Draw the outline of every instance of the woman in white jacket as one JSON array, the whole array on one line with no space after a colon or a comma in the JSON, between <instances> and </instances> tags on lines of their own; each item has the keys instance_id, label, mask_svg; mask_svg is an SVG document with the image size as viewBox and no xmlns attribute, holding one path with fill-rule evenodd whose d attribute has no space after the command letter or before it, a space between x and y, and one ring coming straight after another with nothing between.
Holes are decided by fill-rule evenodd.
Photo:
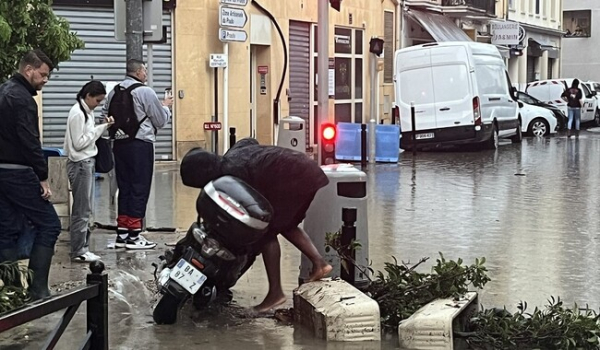
<instances>
[{"instance_id":1,"label":"woman in white jacket","mask_svg":"<svg viewBox=\"0 0 600 350\"><path fill-rule=\"evenodd\" d=\"M99 260L99 256L89 251L89 221L92 214L95 172L95 157L98 151L95 143L114 121L111 117L107 117L104 124L96 125L93 110L104 100L106 93L104 86L100 81L91 81L84 85L76 97L76 102L69 112L64 147L68 157L67 168L68 175L71 186L73 198L70 226L71 256L73 261L88 262Z\"/></svg>"}]
</instances>

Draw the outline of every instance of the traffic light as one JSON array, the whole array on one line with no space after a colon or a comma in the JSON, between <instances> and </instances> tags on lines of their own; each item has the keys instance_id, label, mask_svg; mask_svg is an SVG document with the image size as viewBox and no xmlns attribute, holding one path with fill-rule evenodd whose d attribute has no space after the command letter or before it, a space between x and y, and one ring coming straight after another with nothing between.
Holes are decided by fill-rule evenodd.
<instances>
[{"instance_id":1,"label":"traffic light","mask_svg":"<svg viewBox=\"0 0 600 350\"><path fill-rule=\"evenodd\" d=\"M379 57L383 52L384 40L379 38L374 37L370 40L369 44L370 44L369 50L372 54L373 53Z\"/></svg>"},{"instance_id":2,"label":"traffic light","mask_svg":"<svg viewBox=\"0 0 600 350\"><path fill-rule=\"evenodd\" d=\"M341 5L342 0L329 0L331 7L340 13Z\"/></svg>"},{"instance_id":3,"label":"traffic light","mask_svg":"<svg viewBox=\"0 0 600 350\"><path fill-rule=\"evenodd\" d=\"M335 143L337 135L337 131L335 125L330 123L324 123L321 128L321 165L331 164L335 163Z\"/></svg>"}]
</instances>

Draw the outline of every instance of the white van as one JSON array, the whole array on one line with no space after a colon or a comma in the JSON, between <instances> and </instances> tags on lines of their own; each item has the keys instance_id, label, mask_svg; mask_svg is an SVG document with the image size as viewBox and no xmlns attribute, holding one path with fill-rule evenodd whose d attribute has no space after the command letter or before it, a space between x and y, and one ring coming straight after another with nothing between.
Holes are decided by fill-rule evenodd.
<instances>
[{"instance_id":1,"label":"white van","mask_svg":"<svg viewBox=\"0 0 600 350\"><path fill-rule=\"evenodd\" d=\"M440 146L454 144L482 143L484 147L494 149L498 147L499 138L512 137L513 142L520 142L522 138L518 108L514 89L507 75L503 59L496 47L489 44L470 42L445 42L420 45L398 50L395 55L395 99L399 110L402 135L401 148L410 149L413 143L418 147ZM413 139L411 117L411 102L415 107L415 134Z\"/></svg>"},{"instance_id":2,"label":"white van","mask_svg":"<svg viewBox=\"0 0 600 350\"><path fill-rule=\"evenodd\" d=\"M530 95L545 103L555 106L561 110L566 115L568 115L568 108L567 104L561 97L562 93L571 86L574 79L554 79L531 82L527 84L526 92ZM581 112L581 122L587 122L594 121L600 126L600 112L598 108L598 102L595 91L591 90L591 85L584 82L580 82L580 89L582 90L584 103Z\"/></svg>"}]
</instances>

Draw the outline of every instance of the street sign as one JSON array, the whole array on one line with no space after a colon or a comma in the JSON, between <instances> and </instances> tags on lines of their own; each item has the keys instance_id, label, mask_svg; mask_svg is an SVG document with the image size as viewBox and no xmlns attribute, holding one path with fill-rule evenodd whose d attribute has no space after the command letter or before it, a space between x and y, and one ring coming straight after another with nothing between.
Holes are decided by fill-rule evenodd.
<instances>
[{"instance_id":1,"label":"street sign","mask_svg":"<svg viewBox=\"0 0 600 350\"><path fill-rule=\"evenodd\" d=\"M222 129L222 125L221 122L205 122L203 125L204 130L213 131L217 131Z\"/></svg>"},{"instance_id":2,"label":"street sign","mask_svg":"<svg viewBox=\"0 0 600 350\"><path fill-rule=\"evenodd\" d=\"M224 6L220 6L220 26L226 27L239 28L243 28L246 23L248 18L244 10L240 8L235 8Z\"/></svg>"},{"instance_id":3,"label":"street sign","mask_svg":"<svg viewBox=\"0 0 600 350\"><path fill-rule=\"evenodd\" d=\"M241 30L231 30L220 28L219 31L219 37L220 41L225 42L245 42L247 39L247 34L245 31Z\"/></svg>"},{"instance_id":4,"label":"street sign","mask_svg":"<svg viewBox=\"0 0 600 350\"><path fill-rule=\"evenodd\" d=\"M247 5L248 4L248 0L220 0L221 5L222 4L238 6L242 6L243 7Z\"/></svg>"},{"instance_id":5,"label":"street sign","mask_svg":"<svg viewBox=\"0 0 600 350\"><path fill-rule=\"evenodd\" d=\"M223 54L210 54L209 59L211 68L226 68L228 64L228 56Z\"/></svg>"}]
</instances>

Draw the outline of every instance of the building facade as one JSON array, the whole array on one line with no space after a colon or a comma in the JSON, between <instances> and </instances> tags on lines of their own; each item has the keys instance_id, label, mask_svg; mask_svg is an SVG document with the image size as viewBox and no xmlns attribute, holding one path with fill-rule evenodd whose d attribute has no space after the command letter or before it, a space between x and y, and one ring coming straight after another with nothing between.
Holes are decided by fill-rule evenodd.
<instances>
[{"instance_id":1,"label":"building facade","mask_svg":"<svg viewBox=\"0 0 600 350\"><path fill-rule=\"evenodd\" d=\"M509 74L513 83L523 89L528 82L561 77L561 68L562 38L563 34L562 27L562 14L563 0L504 0L499 2L499 19L518 22L521 28L520 41L515 50L511 50L507 63Z\"/></svg>"},{"instance_id":2,"label":"building facade","mask_svg":"<svg viewBox=\"0 0 600 350\"><path fill-rule=\"evenodd\" d=\"M598 40L600 36L600 26L594 25L595 19L600 19L600 2L592 0L570 0L565 2L563 16L563 29L565 33L563 40L563 69L565 78L578 78L583 81L600 81L600 48L595 44L594 40Z\"/></svg>"}]
</instances>

